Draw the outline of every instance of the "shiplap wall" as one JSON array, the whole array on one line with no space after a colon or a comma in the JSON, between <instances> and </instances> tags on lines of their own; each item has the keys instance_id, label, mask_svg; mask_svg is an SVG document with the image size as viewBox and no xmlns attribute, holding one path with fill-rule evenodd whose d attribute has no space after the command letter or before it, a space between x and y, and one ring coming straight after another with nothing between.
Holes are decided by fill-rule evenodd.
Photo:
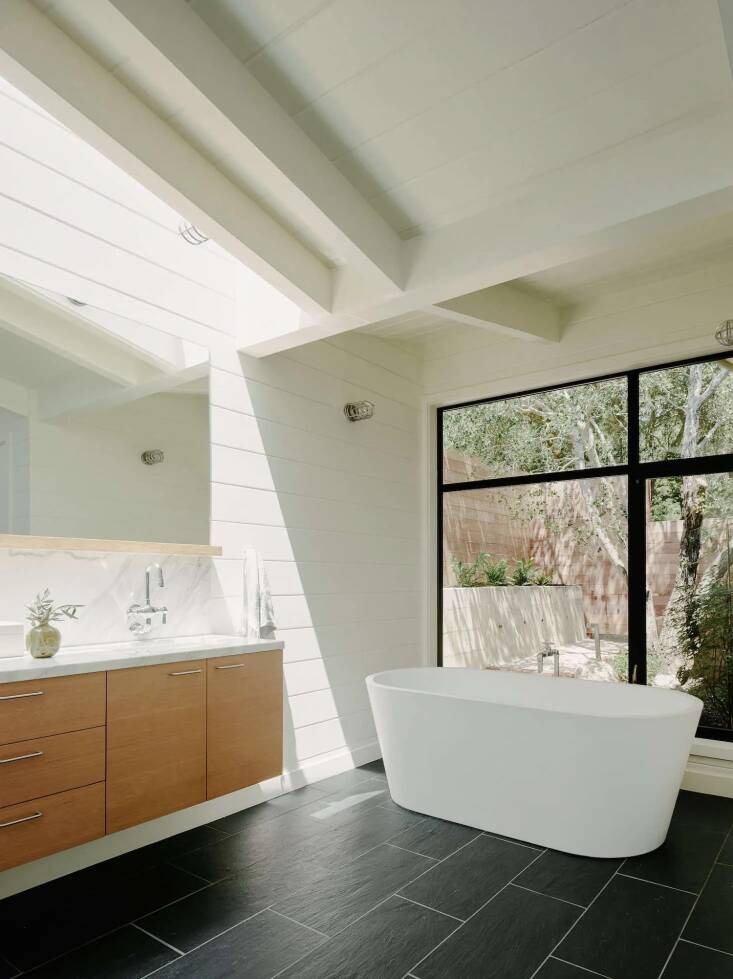
<instances>
[{"instance_id":1,"label":"shiplap wall","mask_svg":"<svg viewBox=\"0 0 733 979\"><path fill-rule=\"evenodd\" d=\"M212 542L224 546L224 557L217 562L222 623L232 628L241 617L241 552L251 546L262 554L272 589L279 637L285 641L286 715L286 769L294 770L350 753L358 761L378 754L364 681L365 675L378 670L422 662L421 583L419 573L420 496L419 386L417 361L379 339L356 334L321 342L261 361L248 358L221 344L214 350L210 385L212 454ZM374 420L350 424L342 414L344 402L361 399L375 402Z\"/></svg>"},{"instance_id":2,"label":"shiplap wall","mask_svg":"<svg viewBox=\"0 0 733 979\"><path fill-rule=\"evenodd\" d=\"M208 543L209 531L209 415L206 395L160 394L53 424L30 418L30 533L38 535L186 543ZM144 466L140 457L144 449L163 449L166 461L156 466Z\"/></svg>"}]
</instances>

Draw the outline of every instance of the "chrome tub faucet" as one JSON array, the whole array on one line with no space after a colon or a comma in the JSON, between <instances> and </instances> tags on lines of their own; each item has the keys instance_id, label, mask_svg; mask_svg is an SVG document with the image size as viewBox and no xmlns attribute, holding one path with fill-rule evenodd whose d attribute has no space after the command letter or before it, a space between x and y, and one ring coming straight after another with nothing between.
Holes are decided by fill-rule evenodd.
<instances>
[{"instance_id":1,"label":"chrome tub faucet","mask_svg":"<svg viewBox=\"0 0 733 979\"><path fill-rule=\"evenodd\" d=\"M538 674L543 674L544 670L544 660L548 657L553 657L554 673L555 678L560 676L560 654L559 649L555 647L547 640L544 640L542 649L537 654L537 670Z\"/></svg>"}]
</instances>

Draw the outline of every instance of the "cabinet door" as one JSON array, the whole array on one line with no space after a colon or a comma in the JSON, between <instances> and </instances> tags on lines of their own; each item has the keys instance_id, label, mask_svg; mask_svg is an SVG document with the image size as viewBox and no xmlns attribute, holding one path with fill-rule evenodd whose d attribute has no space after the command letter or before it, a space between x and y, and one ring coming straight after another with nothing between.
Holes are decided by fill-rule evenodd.
<instances>
[{"instance_id":1,"label":"cabinet door","mask_svg":"<svg viewBox=\"0 0 733 979\"><path fill-rule=\"evenodd\" d=\"M202 802L206 797L206 674L204 661L190 661L108 672L107 696L107 833L113 832Z\"/></svg>"},{"instance_id":2,"label":"cabinet door","mask_svg":"<svg viewBox=\"0 0 733 979\"><path fill-rule=\"evenodd\" d=\"M282 654L279 650L230 656L209 660L207 666L207 798L213 798L282 774L283 712Z\"/></svg>"}]
</instances>

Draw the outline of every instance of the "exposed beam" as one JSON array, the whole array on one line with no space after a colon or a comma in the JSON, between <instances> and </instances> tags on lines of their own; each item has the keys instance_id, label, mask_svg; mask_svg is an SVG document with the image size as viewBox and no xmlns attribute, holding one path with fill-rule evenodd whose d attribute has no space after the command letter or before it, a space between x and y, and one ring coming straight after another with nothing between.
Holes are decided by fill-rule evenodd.
<instances>
[{"instance_id":1,"label":"exposed beam","mask_svg":"<svg viewBox=\"0 0 733 979\"><path fill-rule=\"evenodd\" d=\"M183 0L97 0L92 4L62 0L61 7L82 8L85 26L94 23L100 32L114 31L116 49L133 55L135 71L165 80L166 99L171 107L176 100L184 110L183 127L194 126L197 135L245 170L254 187L262 187L286 217L292 213L304 227L329 242L348 264L357 263L382 291L392 292L403 283L402 240L241 62ZM120 24L119 13L123 15L127 24ZM176 124L176 110L170 118Z\"/></svg>"},{"instance_id":2,"label":"exposed beam","mask_svg":"<svg viewBox=\"0 0 733 979\"><path fill-rule=\"evenodd\" d=\"M332 306L332 271L323 261L285 229L258 203L225 177L219 169L134 94L48 17L26 0L4 0L0 7L0 73L59 119L207 233L311 314L322 314ZM117 30L129 30L129 22L106 0L80 6L84 17L102 4L117 17Z\"/></svg>"},{"instance_id":3,"label":"exposed beam","mask_svg":"<svg viewBox=\"0 0 733 979\"><path fill-rule=\"evenodd\" d=\"M381 304L335 305L333 313L304 326L248 344L243 351L254 356L267 356L306 343L441 303L456 297L580 259L644 241L733 210L733 110L727 107L684 124L675 123L543 179L524 197L499 204L483 212L407 241L408 275L403 293ZM619 177L625 173L635 174L632 182Z\"/></svg>"},{"instance_id":4,"label":"exposed beam","mask_svg":"<svg viewBox=\"0 0 733 979\"><path fill-rule=\"evenodd\" d=\"M110 381L126 385L146 383L161 372L163 364L153 365L123 348L118 340L115 344L103 336L95 335L95 330L70 311L66 312L57 305L13 282L0 278L0 329L10 332L34 344L57 354L69 361Z\"/></svg>"},{"instance_id":5,"label":"exposed beam","mask_svg":"<svg viewBox=\"0 0 733 979\"><path fill-rule=\"evenodd\" d=\"M558 309L551 304L509 285L498 285L493 287L471 293L437 304L430 308L430 313L451 321L462 323L515 339L559 341L561 335Z\"/></svg>"}]
</instances>

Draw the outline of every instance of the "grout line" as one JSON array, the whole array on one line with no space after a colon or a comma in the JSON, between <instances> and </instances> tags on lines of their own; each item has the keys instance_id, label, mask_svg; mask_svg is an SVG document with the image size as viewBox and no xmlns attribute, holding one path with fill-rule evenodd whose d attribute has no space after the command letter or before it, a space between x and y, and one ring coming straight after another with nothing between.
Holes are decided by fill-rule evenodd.
<instances>
[{"instance_id":1,"label":"grout line","mask_svg":"<svg viewBox=\"0 0 733 979\"><path fill-rule=\"evenodd\" d=\"M692 941L684 938L680 938L679 941L684 943L689 944L722 954L733 957L733 953L704 944Z\"/></svg>"},{"instance_id":2,"label":"grout line","mask_svg":"<svg viewBox=\"0 0 733 979\"><path fill-rule=\"evenodd\" d=\"M330 936L323 932L278 911L273 906L269 906L265 909L301 927L303 927L313 932L323 938L328 939Z\"/></svg>"},{"instance_id":3,"label":"grout line","mask_svg":"<svg viewBox=\"0 0 733 979\"><path fill-rule=\"evenodd\" d=\"M192 954L192 953L214 941L248 921L262 914L266 909L262 909L249 916L203 942L182 954L182 957L186 957ZM159 973L172 963L168 963L146 974L140 979L147 979L147 977ZM158 937L153 935L152 937Z\"/></svg>"},{"instance_id":4,"label":"grout line","mask_svg":"<svg viewBox=\"0 0 733 979\"><path fill-rule=\"evenodd\" d=\"M584 909L585 906L563 899L551 894L546 894L516 883L515 882L512 886L534 894L570 905L577 908Z\"/></svg>"},{"instance_id":5,"label":"grout line","mask_svg":"<svg viewBox=\"0 0 733 979\"><path fill-rule=\"evenodd\" d=\"M549 958L572 966L572 967L588 973L588 974L601 977L601 979L610 979L612 978L603 974L579 965L572 963L552 954Z\"/></svg>"},{"instance_id":6,"label":"grout line","mask_svg":"<svg viewBox=\"0 0 733 979\"><path fill-rule=\"evenodd\" d=\"M683 923L678 936L659 974L658 979L662 978L676 950L684 932L691 919L694 912L717 864L717 860L727 843L733 829L729 828L729 832L725 835L699 893L695 898L690 910Z\"/></svg>"},{"instance_id":7,"label":"grout line","mask_svg":"<svg viewBox=\"0 0 733 979\"><path fill-rule=\"evenodd\" d=\"M509 881L502 887L490 898L476 909L466 920L462 925L460 925L424 955L415 964L407 975L411 974L412 970L416 969L431 955L441 946L460 930L468 922L479 913L502 893L523 873L548 851L542 850L524 867Z\"/></svg>"},{"instance_id":8,"label":"grout line","mask_svg":"<svg viewBox=\"0 0 733 979\"><path fill-rule=\"evenodd\" d=\"M506 837L484 831L479 834L497 840L537 851L539 849L542 853L547 852L547 848L543 848L532 844L526 843Z\"/></svg>"},{"instance_id":9,"label":"grout line","mask_svg":"<svg viewBox=\"0 0 733 979\"><path fill-rule=\"evenodd\" d=\"M404 852L408 852L413 854L438 863L440 859L435 858L401 846L397 845L386 840L385 845L398 849ZM382 808L381 806L376 808ZM389 839L393 839L393 837Z\"/></svg>"},{"instance_id":10,"label":"grout line","mask_svg":"<svg viewBox=\"0 0 733 979\"><path fill-rule=\"evenodd\" d=\"M444 916L460 923L463 924L465 920L458 917L439 910L439 909L431 907L421 902L416 901L400 893L395 893L394 896L413 904Z\"/></svg>"},{"instance_id":11,"label":"grout line","mask_svg":"<svg viewBox=\"0 0 733 979\"><path fill-rule=\"evenodd\" d=\"M133 922L130 927L135 928L157 942L167 947L181 956L185 954L182 950L173 945L143 928L139 925Z\"/></svg>"},{"instance_id":12,"label":"grout line","mask_svg":"<svg viewBox=\"0 0 733 979\"><path fill-rule=\"evenodd\" d=\"M606 889L617 876L624 865L626 861L624 859L619 865L614 873L610 877L588 905L575 920L568 930L564 933L548 955L539 965L528 979L534 979L539 973L546 963L554 954L577 925ZM568 963L573 965L576 963Z\"/></svg>"},{"instance_id":13,"label":"grout line","mask_svg":"<svg viewBox=\"0 0 733 979\"><path fill-rule=\"evenodd\" d=\"M694 896L697 896L698 892L680 888L670 885L629 874L619 873L619 876L621 876L641 882L661 887Z\"/></svg>"}]
</instances>

